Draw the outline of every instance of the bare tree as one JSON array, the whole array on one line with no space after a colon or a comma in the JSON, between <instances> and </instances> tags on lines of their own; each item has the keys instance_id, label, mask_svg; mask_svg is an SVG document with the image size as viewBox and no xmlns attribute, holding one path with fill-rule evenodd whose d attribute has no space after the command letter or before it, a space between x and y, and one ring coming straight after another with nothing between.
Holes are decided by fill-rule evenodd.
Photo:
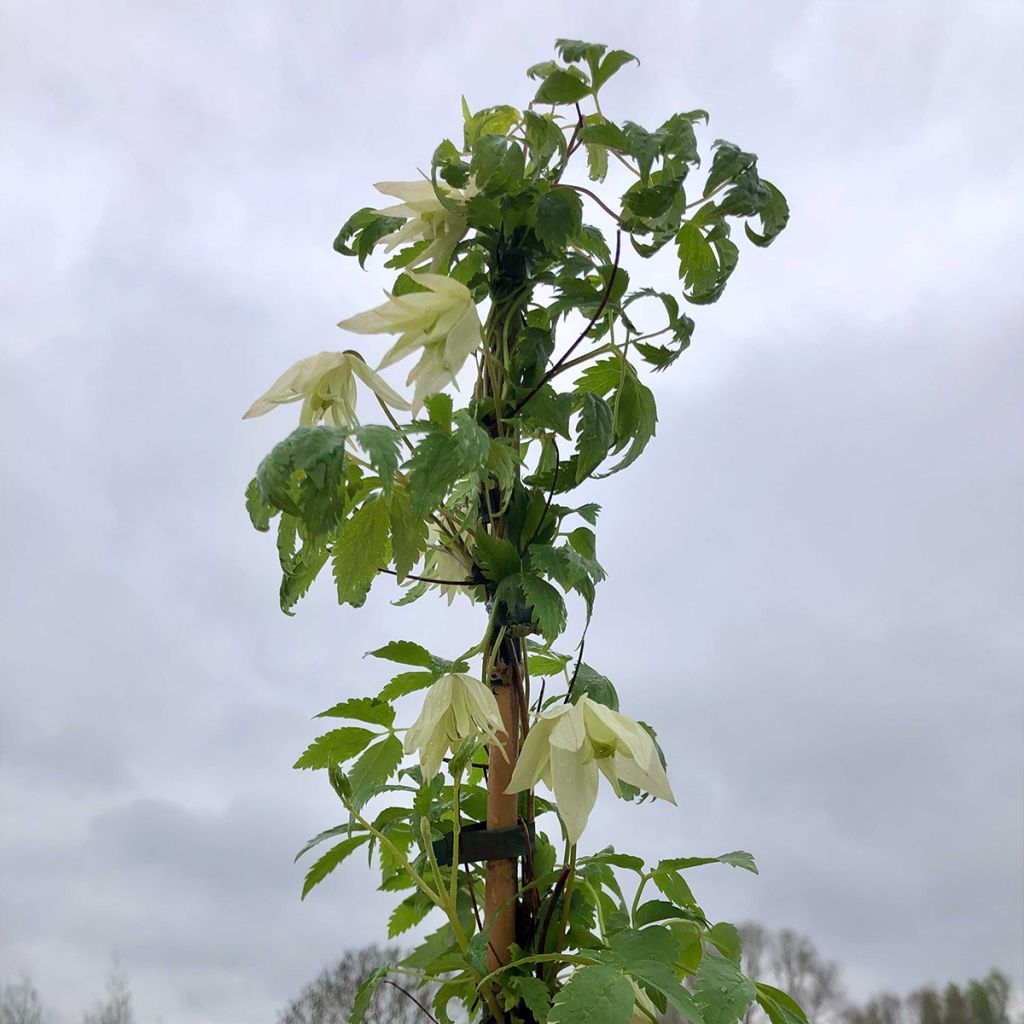
<instances>
[{"instance_id":1,"label":"bare tree","mask_svg":"<svg viewBox=\"0 0 1024 1024\"><path fill-rule=\"evenodd\" d=\"M347 952L338 963L326 969L313 981L306 986L295 1000L280 1013L277 1024L346 1024L356 992L363 980L375 967L386 961L394 963L402 956L395 948L382 949L374 945ZM399 979L378 986L364 1020L368 1024L429 1024L432 989L406 989Z\"/></svg>"},{"instance_id":2,"label":"bare tree","mask_svg":"<svg viewBox=\"0 0 1024 1024\"><path fill-rule=\"evenodd\" d=\"M838 1021L845 1002L837 965L823 959L811 941L805 936L788 929L774 933L755 923L745 923L739 927L743 943L743 965L748 977L777 986L791 995L803 1008L812 1024L826 1024L830 1021ZM744 1019L749 1024L766 1020L760 1008L754 1005Z\"/></svg>"},{"instance_id":3,"label":"bare tree","mask_svg":"<svg viewBox=\"0 0 1024 1024\"><path fill-rule=\"evenodd\" d=\"M39 995L30 978L26 974L16 983L5 983L0 990L0 1024L43 1024L43 1010Z\"/></svg>"},{"instance_id":4,"label":"bare tree","mask_svg":"<svg viewBox=\"0 0 1024 1024\"><path fill-rule=\"evenodd\" d=\"M83 1015L82 1024L134 1024L135 1020L132 1004L132 997L125 975L116 963L107 978L105 999L98 1003L91 1012L87 1012Z\"/></svg>"}]
</instances>

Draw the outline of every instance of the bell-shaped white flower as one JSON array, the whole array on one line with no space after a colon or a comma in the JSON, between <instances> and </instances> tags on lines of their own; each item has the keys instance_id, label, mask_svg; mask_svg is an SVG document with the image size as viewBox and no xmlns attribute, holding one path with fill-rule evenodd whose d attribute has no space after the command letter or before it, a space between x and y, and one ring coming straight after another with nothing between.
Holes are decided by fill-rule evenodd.
<instances>
[{"instance_id":1,"label":"bell-shaped white flower","mask_svg":"<svg viewBox=\"0 0 1024 1024\"><path fill-rule=\"evenodd\" d=\"M420 715L406 733L404 747L406 754L418 750L423 777L428 780L436 774L446 753L457 749L464 740L471 737L489 743L498 743L498 732L504 737L504 729L496 699L488 686L473 676L459 673L442 676L428 689Z\"/></svg>"},{"instance_id":2,"label":"bell-shaped white flower","mask_svg":"<svg viewBox=\"0 0 1024 1024\"><path fill-rule=\"evenodd\" d=\"M620 780L674 804L675 800L653 739L641 724L583 695L576 704L563 704L541 713L532 726L521 751L507 791L512 793L531 788L541 779L552 790L570 842L576 843L584 829L597 797L599 773L604 774L618 795Z\"/></svg>"},{"instance_id":3,"label":"bell-shaped white flower","mask_svg":"<svg viewBox=\"0 0 1024 1024\"><path fill-rule=\"evenodd\" d=\"M393 408L408 412L410 404L392 388L355 352L322 352L302 359L293 365L248 409L243 418L253 418L266 414L278 405L301 401L300 425L312 426L322 421L333 426L356 426L356 378L362 381L384 402Z\"/></svg>"},{"instance_id":4,"label":"bell-shaped white flower","mask_svg":"<svg viewBox=\"0 0 1024 1024\"><path fill-rule=\"evenodd\" d=\"M389 294L386 303L342 321L337 325L343 329L362 334L389 333L401 336L383 358L380 368L391 365L418 350L423 350L420 359L410 372L406 383L416 385L412 406L414 414L421 408L425 398L453 382L468 357L482 345L482 326L471 294L465 285L445 275L409 272L407 276L427 290L397 296Z\"/></svg>"},{"instance_id":5,"label":"bell-shaped white flower","mask_svg":"<svg viewBox=\"0 0 1024 1024\"><path fill-rule=\"evenodd\" d=\"M433 522L428 525L428 545L424 559L423 575L429 579L461 581L469 578L471 571L471 560L465 558L452 550L442 542L440 530ZM437 589L446 599L449 607L460 593L469 597L473 601L472 589L463 585L439 583L427 585Z\"/></svg>"},{"instance_id":6,"label":"bell-shaped white flower","mask_svg":"<svg viewBox=\"0 0 1024 1024\"><path fill-rule=\"evenodd\" d=\"M407 218L402 227L380 239L388 252L406 243L427 240L428 244L410 266L415 267L429 263L432 271L445 271L455 247L467 230L467 219L444 205L439 199L432 183L426 180L407 182L380 182L374 186L380 193L400 199L401 203L376 211L382 215ZM463 201L475 191L470 185L463 191L440 186L445 196L456 203Z\"/></svg>"}]
</instances>

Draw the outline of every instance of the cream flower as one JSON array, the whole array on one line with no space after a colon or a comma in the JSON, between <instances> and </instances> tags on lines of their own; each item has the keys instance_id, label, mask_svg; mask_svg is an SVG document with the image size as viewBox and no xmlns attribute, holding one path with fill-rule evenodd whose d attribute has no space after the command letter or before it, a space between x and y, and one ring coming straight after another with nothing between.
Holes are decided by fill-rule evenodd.
<instances>
[{"instance_id":1,"label":"cream flower","mask_svg":"<svg viewBox=\"0 0 1024 1024\"><path fill-rule=\"evenodd\" d=\"M409 373L407 384L416 384L412 407L414 414L421 408L425 398L452 383L467 358L482 345L481 325L471 293L465 285L446 276L432 273L408 273L409 278L428 290L396 296L388 293L388 302L340 322L339 328L361 334L400 334L399 339L383 358L380 368L391 365L421 348L421 358Z\"/></svg>"},{"instance_id":2,"label":"cream flower","mask_svg":"<svg viewBox=\"0 0 1024 1024\"><path fill-rule=\"evenodd\" d=\"M374 187L381 193L402 200L400 204L377 210L382 215L407 218L404 226L380 239L388 253L400 245L425 239L429 243L410 266L416 267L429 262L433 271L444 271L447 267L453 250L466 232L467 219L445 207L438 198L431 181L421 180L409 182L379 182ZM475 190L468 186L465 192L444 188L445 195L456 202L469 197Z\"/></svg>"},{"instance_id":3,"label":"cream flower","mask_svg":"<svg viewBox=\"0 0 1024 1024\"><path fill-rule=\"evenodd\" d=\"M554 791L559 813L565 825L569 841L576 844L585 827L597 796L599 770L618 794L620 780L674 804L675 800L653 739L640 724L584 695L577 704L564 704L541 713L532 726L524 744L507 790L512 793L531 788L541 779Z\"/></svg>"},{"instance_id":4,"label":"cream flower","mask_svg":"<svg viewBox=\"0 0 1024 1024\"><path fill-rule=\"evenodd\" d=\"M498 743L497 733L505 734L497 702L490 689L478 679L468 674L450 674L441 677L429 688L419 717L406 733L404 747L406 754L418 750L424 779L431 779L438 771L445 753L457 749L464 739L471 737L490 743Z\"/></svg>"},{"instance_id":5,"label":"cream flower","mask_svg":"<svg viewBox=\"0 0 1024 1024\"><path fill-rule=\"evenodd\" d=\"M264 415L278 405L301 401L300 425L314 425L322 421L334 426L356 426L356 377L392 408L408 411L411 405L395 391L354 352L323 352L301 360L288 369L247 411L242 418L252 418Z\"/></svg>"}]
</instances>

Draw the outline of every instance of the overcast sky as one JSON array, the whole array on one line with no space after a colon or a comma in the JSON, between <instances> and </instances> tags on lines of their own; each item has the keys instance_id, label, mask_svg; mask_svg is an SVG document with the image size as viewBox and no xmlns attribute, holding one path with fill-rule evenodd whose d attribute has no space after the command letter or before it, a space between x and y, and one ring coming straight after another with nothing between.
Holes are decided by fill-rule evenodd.
<instances>
[{"instance_id":1,"label":"overcast sky","mask_svg":"<svg viewBox=\"0 0 1024 1024\"><path fill-rule=\"evenodd\" d=\"M752 149L792 202L792 226L767 253L747 249L720 305L696 310L695 344L657 383L661 417L657 440L632 470L591 489L603 508L598 551L611 576L600 592L587 659L619 684L625 711L658 724L680 806L629 807L603 796L585 839L594 849L623 835L654 856L753 850L762 875L710 868L692 881L712 916L800 928L838 962L854 995L968 977L998 965L1022 983L1022 672L1021 457L1024 20L1020 3L559 3L475 4L129 0L81 4L7 0L2 78L3 568L2 975L31 972L56 1020L71 1022L98 993L114 952L130 977L141 1023L251 1024L273 1013L344 946L382 939L387 907L357 857L300 905L295 849L338 816L322 780L288 767L315 732L309 716L345 696L375 693L386 675L361 653L396 634L457 652L479 637L481 612L432 601L393 611L394 587L382 578L364 609L339 611L324 580L290 620L277 611L274 543L249 529L241 495L260 457L294 425L291 409L244 425L240 413L294 359L345 344L334 322L376 302L384 278L332 253L333 234L351 211L374 201L373 180L414 178L442 137L459 132L459 102L526 104L533 90L523 74L561 35L604 40L641 56L608 90L608 114L654 125L676 109L709 108L711 131Z\"/></svg>"}]
</instances>

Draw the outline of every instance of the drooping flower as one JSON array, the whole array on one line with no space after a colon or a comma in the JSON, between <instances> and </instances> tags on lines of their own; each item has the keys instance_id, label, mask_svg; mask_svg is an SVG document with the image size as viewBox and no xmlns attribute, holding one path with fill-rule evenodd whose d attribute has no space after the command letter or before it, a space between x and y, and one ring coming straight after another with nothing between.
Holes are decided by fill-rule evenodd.
<instances>
[{"instance_id":1,"label":"drooping flower","mask_svg":"<svg viewBox=\"0 0 1024 1024\"><path fill-rule=\"evenodd\" d=\"M300 425L311 426L322 421L333 426L356 426L356 378L362 381L383 401L393 408L408 411L411 405L395 391L356 352L323 352L305 358L292 365L249 409L242 418L253 418L266 414L278 405L301 401Z\"/></svg>"},{"instance_id":2,"label":"drooping flower","mask_svg":"<svg viewBox=\"0 0 1024 1024\"><path fill-rule=\"evenodd\" d=\"M414 414L421 408L425 398L453 382L466 359L482 345L482 326L471 294L464 284L443 275L428 273L408 273L409 278L427 290L398 296L390 294L386 303L342 321L337 325L343 329L362 334L400 334L399 338L380 363L381 370L421 348L421 357L408 375L407 384L416 386L412 406Z\"/></svg>"},{"instance_id":3,"label":"drooping flower","mask_svg":"<svg viewBox=\"0 0 1024 1024\"><path fill-rule=\"evenodd\" d=\"M406 754L418 750L424 779L432 778L437 772L446 753L457 749L465 739L472 737L488 743L499 743L497 733L505 734L497 702L489 687L473 676L459 673L442 676L428 689L420 715L406 733L404 747Z\"/></svg>"},{"instance_id":4,"label":"drooping flower","mask_svg":"<svg viewBox=\"0 0 1024 1024\"><path fill-rule=\"evenodd\" d=\"M378 213L386 216L408 218L403 226L380 240L388 252L403 244L427 239L428 244L409 266L421 266L429 262L431 271L442 271L446 269L453 250L466 232L467 219L444 205L439 199L432 183L426 180L408 182L380 182L374 186L381 193L402 200L399 204L379 209ZM465 192L441 186L446 196L457 203L469 197L473 190L468 186Z\"/></svg>"},{"instance_id":5,"label":"drooping flower","mask_svg":"<svg viewBox=\"0 0 1024 1024\"><path fill-rule=\"evenodd\" d=\"M585 827L597 797L599 772L607 778L616 794L620 794L621 781L675 804L675 800L653 739L641 724L583 695L576 704L563 704L541 713L532 726L524 744L507 790L510 794L531 788L541 779L552 790L570 842L577 842Z\"/></svg>"}]
</instances>

